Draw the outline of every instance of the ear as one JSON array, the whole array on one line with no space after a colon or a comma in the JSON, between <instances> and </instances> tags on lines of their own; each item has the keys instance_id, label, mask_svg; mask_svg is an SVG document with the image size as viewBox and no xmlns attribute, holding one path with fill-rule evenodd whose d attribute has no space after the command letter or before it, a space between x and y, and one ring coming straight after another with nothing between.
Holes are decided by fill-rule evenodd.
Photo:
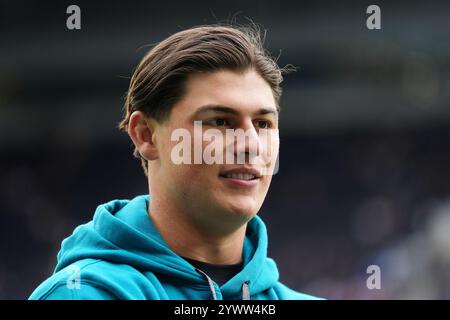
<instances>
[{"instance_id":1,"label":"ear","mask_svg":"<svg viewBox=\"0 0 450 320\"><path fill-rule=\"evenodd\" d=\"M134 111L131 115L129 120L128 127L128 133L140 155L147 160L153 160L158 159L158 152L156 144L155 133L157 124L155 120L150 118L146 117L143 112L139 111Z\"/></svg>"}]
</instances>

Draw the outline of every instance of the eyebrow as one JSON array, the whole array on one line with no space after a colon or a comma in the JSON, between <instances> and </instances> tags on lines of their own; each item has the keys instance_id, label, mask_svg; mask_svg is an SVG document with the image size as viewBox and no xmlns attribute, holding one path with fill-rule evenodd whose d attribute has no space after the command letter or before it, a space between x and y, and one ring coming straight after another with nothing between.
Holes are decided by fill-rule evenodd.
<instances>
[{"instance_id":1,"label":"eyebrow","mask_svg":"<svg viewBox=\"0 0 450 320\"><path fill-rule=\"evenodd\" d=\"M239 111L235 109L228 106L220 105L212 104L214 105L206 105L199 108L195 111L195 115L198 115L206 112L211 111L230 114L237 115L241 114L240 113ZM278 108L267 107L263 107L254 112L254 115L264 115L269 114L278 115Z\"/></svg>"}]
</instances>

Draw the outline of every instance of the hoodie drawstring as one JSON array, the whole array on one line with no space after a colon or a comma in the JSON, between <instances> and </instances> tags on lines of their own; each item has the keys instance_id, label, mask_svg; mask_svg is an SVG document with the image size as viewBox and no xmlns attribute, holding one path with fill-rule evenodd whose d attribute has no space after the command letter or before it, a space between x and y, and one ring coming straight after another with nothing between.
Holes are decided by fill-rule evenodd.
<instances>
[{"instance_id":1,"label":"hoodie drawstring","mask_svg":"<svg viewBox=\"0 0 450 320\"><path fill-rule=\"evenodd\" d=\"M250 300L250 296L249 281L245 281L242 286L242 300Z\"/></svg>"},{"instance_id":2,"label":"hoodie drawstring","mask_svg":"<svg viewBox=\"0 0 450 320\"><path fill-rule=\"evenodd\" d=\"M208 282L210 289L211 292L213 297L213 300L217 300L217 296L215 291L214 284L212 280L206 273L199 269L197 269L195 270L205 276Z\"/></svg>"},{"instance_id":3,"label":"hoodie drawstring","mask_svg":"<svg viewBox=\"0 0 450 320\"><path fill-rule=\"evenodd\" d=\"M217 297L215 289L213 280L204 272L201 270L197 268L195 270L203 275L207 279L208 283L213 299L213 300L217 300ZM242 300L250 300L250 293L249 282L251 281L245 281L242 286Z\"/></svg>"}]
</instances>

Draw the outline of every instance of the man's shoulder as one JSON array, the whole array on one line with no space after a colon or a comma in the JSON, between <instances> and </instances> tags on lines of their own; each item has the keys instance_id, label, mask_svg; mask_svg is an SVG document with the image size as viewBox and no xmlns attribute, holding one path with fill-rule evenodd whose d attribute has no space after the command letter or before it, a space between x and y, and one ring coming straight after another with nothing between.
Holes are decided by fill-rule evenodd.
<instances>
[{"instance_id":1,"label":"man's shoulder","mask_svg":"<svg viewBox=\"0 0 450 320\"><path fill-rule=\"evenodd\" d=\"M73 263L55 273L38 286L30 296L30 300L53 299L63 300L68 299L125 299L130 298L141 299L145 299L145 291L143 287L151 284L147 277L138 270L129 265L112 263L101 259L84 259Z\"/></svg>"}]
</instances>

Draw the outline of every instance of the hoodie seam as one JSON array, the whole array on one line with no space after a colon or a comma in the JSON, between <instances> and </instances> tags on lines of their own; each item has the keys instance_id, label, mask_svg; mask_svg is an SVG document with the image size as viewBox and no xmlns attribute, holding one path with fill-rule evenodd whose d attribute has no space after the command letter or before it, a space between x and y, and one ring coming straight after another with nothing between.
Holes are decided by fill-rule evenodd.
<instances>
[{"instance_id":1,"label":"hoodie seam","mask_svg":"<svg viewBox=\"0 0 450 320\"><path fill-rule=\"evenodd\" d=\"M85 265L80 267L80 271L81 271L94 264L99 263L103 260L99 259L95 259L95 261L90 262L86 264ZM75 262L69 265L76 264L78 262L79 262L83 260L79 260ZM93 258L88 258L91 259Z\"/></svg>"},{"instance_id":2,"label":"hoodie seam","mask_svg":"<svg viewBox=\"0 0 450 320\"><path fill-rule=\"evenodd\" d=\"M60 272L66 268L72 265L76 265L76 264L81 262L84 260L96 260L91 262L90 262L82 266L79 266L80 270L80 272L88 267L89 267L94 264L99 263L103 261L102 259L87 258L83 258L83 259L75 261L66 265L62 268L59 269L56 273Z\"/></svg>"}]
</instances>

